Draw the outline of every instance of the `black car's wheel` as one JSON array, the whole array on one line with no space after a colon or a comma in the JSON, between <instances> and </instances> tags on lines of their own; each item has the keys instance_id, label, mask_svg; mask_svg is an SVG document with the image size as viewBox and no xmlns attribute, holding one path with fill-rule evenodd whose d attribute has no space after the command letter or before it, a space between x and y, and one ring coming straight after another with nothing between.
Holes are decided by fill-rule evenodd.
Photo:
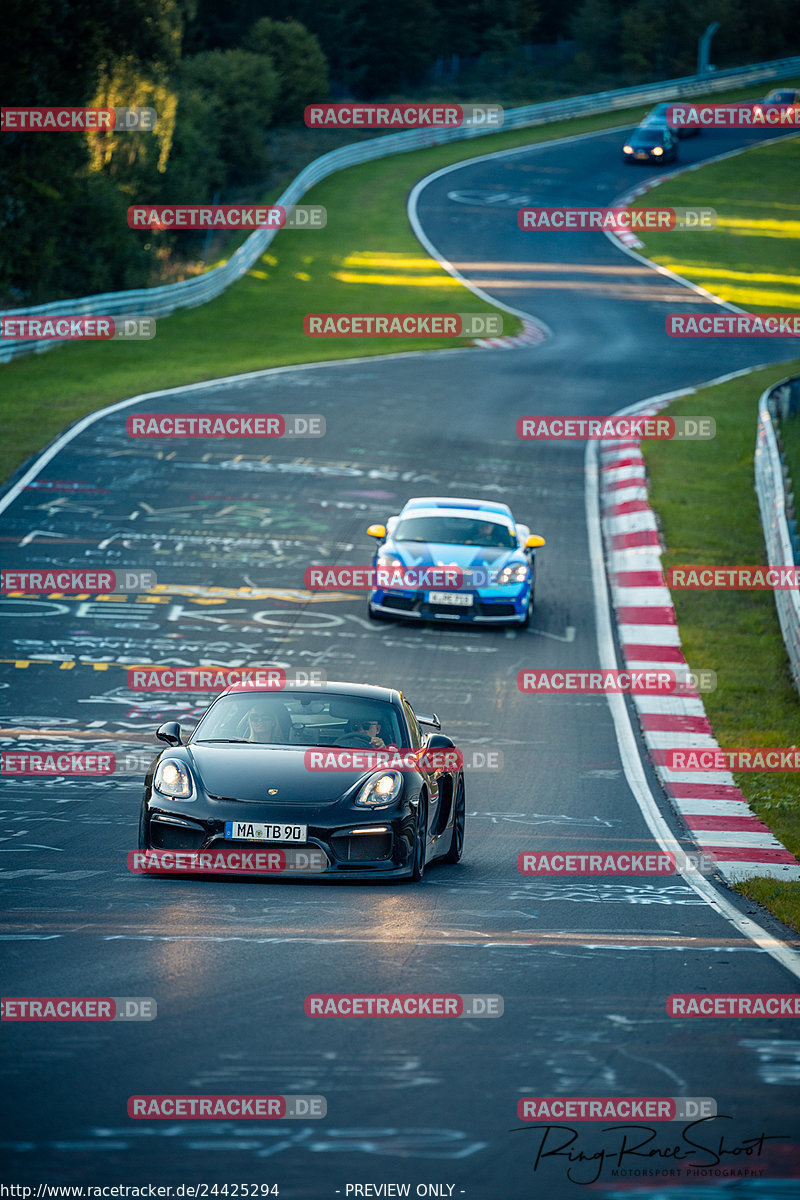
<instances>
[{"instance_id":1,"label":"black car's wheel","mask_svg":"<svg viewBox=\"0 0 800 1200\"><path fill-rule=\"evenodd\" d=\"M451 846L447 854L443 857L442 862L449 864L456 864L461 860L463 852L465 831L465 788L463 775L459 782L454 808L453 827Z\"/></svg>"},{"instance_id":2,"label":"black car's wheel","mask_svg":"<svg viewBox=\"0 0 800 1200\"><path fill-rule=\"evenodd\" d=\"M142 804L140 815L138 835L138 850L145 850L150 848L147 843L146 830L146 823L145 818L146 812L145 805Z\"/></svg>"},{"instance_id":3,"label":"black car's wheel","mask_svg":"<svg viewBox=\"0 0 800 1200\"><path fill-rule=\"evenodd\" d=\"M427 837L427 800L421 796L419 806L417 822L415 833L415 841L413 855L413 868L411 877L412 881L419 881L424 877Z\"/></svg>"}]
</instances>

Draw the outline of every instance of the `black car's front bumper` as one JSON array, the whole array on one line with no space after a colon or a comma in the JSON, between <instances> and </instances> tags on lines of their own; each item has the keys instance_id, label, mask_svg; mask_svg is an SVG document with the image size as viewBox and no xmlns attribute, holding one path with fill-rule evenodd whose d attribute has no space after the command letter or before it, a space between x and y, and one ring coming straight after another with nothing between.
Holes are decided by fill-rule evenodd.
<instances>
[{"instance_id":1,"label":"black car's front bumper","mask_svg":"<svg viewBox=\"0 0 800 1200\"><path fill-rule=\"evenodd\" d=\"M417 812L416 803L401 801L384 810L353 810L353 805L346 805L344 813L339 805L330 806L329 814L317 807L310 811L297 808L280 807L228 801L218 803L219 815L193 814L157 794L144 806L139 848L169 851L221 851L230 850L261 851L316 851L324 854L324 869L283 870L279 876L294 880L337 877L341 879L396 878L410 876L413 870L413 853ZM307 839L303 844L231 839L225 837L225 820L297 824L307 825Z\"/></svg>"}]
</instances>

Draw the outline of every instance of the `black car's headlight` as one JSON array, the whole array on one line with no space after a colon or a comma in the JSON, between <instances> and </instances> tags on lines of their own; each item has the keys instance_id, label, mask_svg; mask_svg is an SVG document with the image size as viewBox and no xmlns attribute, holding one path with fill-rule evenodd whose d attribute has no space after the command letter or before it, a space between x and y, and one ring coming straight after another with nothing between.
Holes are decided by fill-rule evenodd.
<instances>
[{"instance_id":1,"label":"black car's headlight","mask_svg":"<svg viewBox=\"0 0 800 1200\"><path fill-rule=\"evenodd\" d=\"M664 152L662 146L655 146L652 150L653 155L658 156L662 155Z\"/></svg>"},{"instance_id":2,"label":"black car's headlight","mask_svg":"<svg viewBox=\"0 0 800 1200\"><path fill-rule=\"evenodd\" d=\"M162 794L172 798L189 798L193 792L193 783L191 775L186 764L180 760L168 758L161 761L156 770L153 783L153 787Z\"/></svg>"},{"instance_id":3,"label":"black car's headlight","mask_svg":"<svg viewBox=\"0 0 800 1200\"><path fill-rule=\"evenodd\" d=\"M526 563L515 563L505 566L499 573L496 579L496 584L502 586L517 583L523 583L528 579L529 573L529 569Z\"/></svg>"},{"instance_id":4,"label":"black car's headlight","mask_svg":"<svg viewBox=\"0 0 800 1200\"><path fill-rule=\"evenodd\" d=\"M628 144L623 146L623 153L630 154L634 152L632 146Z\"/></svg>"},{"instance_id":5,"label":"black car's headlight","mask_svg":"<svg viewBox=\"0 0 800 1200\"><path fill-rule=\"evenodd\" d=\"M370 808L384 807L394 802L401 792L403 783L402 775L399 771L391 770L374 775L364 783L356 797L354 803L359 806Z\"/></svg>"}]
</instances>

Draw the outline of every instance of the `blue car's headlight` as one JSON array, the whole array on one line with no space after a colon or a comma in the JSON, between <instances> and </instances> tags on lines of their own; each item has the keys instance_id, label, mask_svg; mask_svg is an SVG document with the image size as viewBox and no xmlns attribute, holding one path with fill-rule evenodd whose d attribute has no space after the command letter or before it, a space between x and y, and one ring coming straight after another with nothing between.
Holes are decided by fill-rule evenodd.
<instances>
[{"instance_id":1,"label":"blue car's headlight","mask_svg":"<svg viewBox=\"0 0 800 1200\"><path fill-rule=\"evenodd\" d=\"M180 760L168 758L161 760L156 770L153 783L153 787L162 794L172 798L188 798L194 793L192 777L185 763Z\"/></svg>"},{"instance_id":2,"label":"blue car's headlight","mask_svg":"<svg viewBox=\"0 0 800 1200\"><path fill-rule=\"evenodd\" d=\"M529 576L529 569L527 563L515 563L504 567L499 573L496 580L496 584L502 586L510 584L521 583L526 582Z\"/></svg>"},{"instance_id":3,"label":"blue car's headlight","mask_svg":"<svg viewBox=\"0 0 800 1200\"><path fill-rule=\"evenodd\" d=\"M385 553L381 553L377 556L376 563L377 567L382 568L395 568L403 566L402 560L395 555Z\"/></svg>"},{"instance_id":4,"label":"blue car's headlight","mask_svg":"<svg viewBox=\"0 0 800 1200\"><path fill-rule=\"evenodd\" d=\"M400 771L391 770L374 775L364 783L355 799L354 804L369 808L376 808L386 806L394 802L401 792L403 781Z\"/></svg>"}]
</instances>

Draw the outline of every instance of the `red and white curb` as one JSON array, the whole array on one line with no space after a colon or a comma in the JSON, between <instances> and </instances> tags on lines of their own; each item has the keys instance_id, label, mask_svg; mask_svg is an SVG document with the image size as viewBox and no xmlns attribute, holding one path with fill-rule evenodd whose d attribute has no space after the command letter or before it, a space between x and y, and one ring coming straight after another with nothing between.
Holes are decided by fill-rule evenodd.
<instances>
[{"instance_id":1,"label":"red and white curb","mask_svg":"<svg viewBox=\"0 0 800 1200\"><path fill-rule=\"evenodd\" d=\"M529 318L522 318L523 330L520 334L482 339L475 339L473 344L482 348L500 348L505 349L520 346L538 345L547 340L549 333L544 326Z\"/></svg>"},{"instance_id":2,"label":"red and white curb","mask_svg":"<svg viewBox=\"0 0 800 1200\"><path fill-rule=\"evenodd\" d=\"M649 505L644 458L637 440L610 440L600 443L600 493L607 566L622 652L627 669L689 668L683 655L671 593L667 587L661 562L662 549L655 515ZM731 883L759 875L784 880L800 880L800 863L755 815L729 772L680 772L653 762L661 784L701 851L714 858L718 872ZM632 695L650 757L655 761L663 751L675 748L714 748L718 746L699 693L666 696ZM663 398L637 409L636 416L653 415L671 402Z\"/></svg>"},{"instance_id":3,"label":"red and white curb","mask_svg":"<svg viewBox=\"0 0 800 1200\"><path fill-rule=\"evenodd\" d=\"M623 197L615 201L615 206L630 205L635 199L679 173L681 171L675 171L656 177L625 193ZM616 241L625 246L640 249L644 247L644 243L631 230L624 230L617 233L608 232L609 240Z\"/></svg>"}]
</instances>

